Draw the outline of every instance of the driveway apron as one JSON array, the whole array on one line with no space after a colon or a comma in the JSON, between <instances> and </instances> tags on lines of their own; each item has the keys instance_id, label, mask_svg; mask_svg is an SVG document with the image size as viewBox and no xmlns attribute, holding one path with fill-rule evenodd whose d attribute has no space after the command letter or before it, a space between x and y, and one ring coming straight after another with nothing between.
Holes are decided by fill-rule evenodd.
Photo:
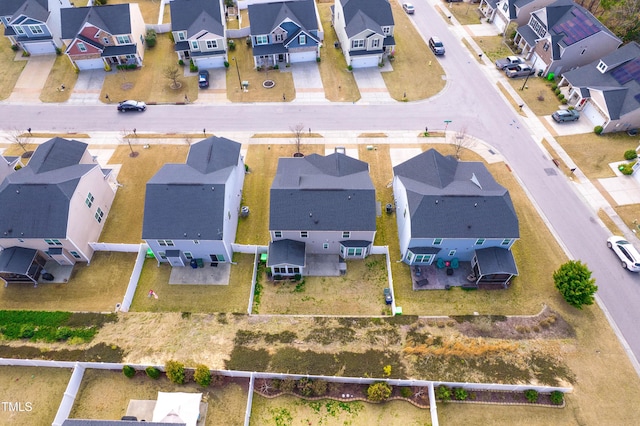
<instances>
[{"instance_id":1,"label":"driveway apron","mask_svg":"<svg viewBox=\"0 0 640 426\"><path fill-rule=\"evenodd\" d=\"M72 93L68 101L71 104L101 104L100 95L106 74L104 70L99 69L97 70L84 70L79 72L77 80ZM112 99L112 102L120 100Z\"/></svg>"},{"instance_id":2,"label":"driveway apron","mask_svg":"<svg viewBox=\"0 0 640 426\"><path fill-rule=\"evenodd\" d=\"M381 72L392 71L391 65L387 62L383 67L372 67L353 69L353 73L362 98L357 103L364 104L376 104L393 102L397 102L391 98L383 78L382 77Z\"/></svg>"},{"instance_id":3,"label":"driveway apron","mask_svg":"<svg viewBox=\"0 0 640 426\"><path fill-rule=\"evenodd\" d=\"M40 102L40 94L46 83L48 76L57 56L55 55L44 55L42 56L32 56L28 58L27 63L16 83L13 91L8 100L12 102L23 102L27 103L36 102Z\"/></svg>"},{"instance_id":4,"label":"driveway apron","mask_svg":"<svg viewBox=\"0 0 640 426\"><path fill-rule=\"evenodd\" d=\"M296 97L295 101L308 102L327 102L318 66L316 62L304 62L302 63L293 63L289 68L292 73L296 93Z\"/></svg>"}]
</instances>

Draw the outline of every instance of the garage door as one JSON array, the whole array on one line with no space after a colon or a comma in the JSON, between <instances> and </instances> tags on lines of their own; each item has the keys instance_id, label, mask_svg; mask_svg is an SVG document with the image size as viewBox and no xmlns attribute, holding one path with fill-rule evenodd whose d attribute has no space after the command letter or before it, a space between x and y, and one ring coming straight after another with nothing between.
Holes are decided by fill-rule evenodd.
<instances>
[{"instance_id":1,"label":"garage door","mask_svg":"<svg viewBox=\"0 0 640 426\"><path fill-rule=\"evenodd\" d=\"M365 56L363 57L352 57L351 60L351 64L353 68L373 67L378 65L378 57L376 56Z\"/></svg>"},{"instance_id":2,"label":"garage door","mask_svg":"<svg viewBox=\"0 0 640 426\"><path fill-rule=\"evenodd\" d=\"M289 58L291 63L307 62L316 60L316 52L314 51L307 51L309 52L304 52L290 53Z\"/></svg>"},{"instance_id":3,"label":"garage door","mask_svg":"<svg viewBox=\"0 0 640 426\"><path fill-rule=\"evenodd\" d=\"M103 69L104 67L104 62L102 58L96 58L94 59L90 59L80 60L76 61L76 64L79 70L84 70Z\"/></svg>"},{"instance_id":4,"label":"garage door","mask_svg":"<svg viewBox=\"0 0 640 426\"><path fill-rule=\"evenodd\" d=\"M25 43L24 46L28 52L32 55L38 55L51 54L55 53L55 47L51 41L47 41L45 42L29 43Z\"/></svg>"},{"instance_id":5,"label":"garage door","mask_svg":"<svg viewBox=\"0 0 640 426\"><path fill-rule=\"evenodd\" d=\"M594 106L590 100L586 102L585 106L581 112L581 115L587 118L594 126L599 125L603 125L607 121L603 117L598 108Z\"/></svg>"},{"instance_id":6,"label":"garage door","mask_svg":"<svg viewBox=\"0 0 640 426\"><path fill-rule=\"evenodd\" d=\"M202 69L219 68L223 67L224 65L224 57L217 57L215 58L201 58L195 59L197 66Z\"/></svg>"}]
</instances>

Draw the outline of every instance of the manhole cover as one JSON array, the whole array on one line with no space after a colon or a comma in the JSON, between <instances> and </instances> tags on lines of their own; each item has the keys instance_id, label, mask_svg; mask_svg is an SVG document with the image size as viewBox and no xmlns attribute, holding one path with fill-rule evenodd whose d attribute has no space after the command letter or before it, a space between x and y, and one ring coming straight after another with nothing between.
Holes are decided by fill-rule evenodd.
<instances>
[{"instance_id":1,"label":"manhole cover","mask_svg":"<svg viewBox=\"0 0 640 426\"><path fill-rule=\"evenodd\" d=\"M129 89L133 88L134 84L130 82L129 82L121 84L121 89L124 90L131 90Z\"/></svg>"},{"instance_id":2,"label":"manhole cover","mask_svg":"<svg viewBox=\"0 0 640 426\"><path fill-rule=\"evenodd\" d=\"M265 80L263 83L263 87L266 88L273 88L275 86L275 82L272 80Z\"/></svg>"}]
</instances>

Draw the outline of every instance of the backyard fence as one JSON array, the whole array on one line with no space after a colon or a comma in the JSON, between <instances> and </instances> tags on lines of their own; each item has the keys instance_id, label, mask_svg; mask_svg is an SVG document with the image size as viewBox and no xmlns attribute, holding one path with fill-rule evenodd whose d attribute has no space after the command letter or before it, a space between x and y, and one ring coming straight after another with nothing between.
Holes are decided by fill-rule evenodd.
<instances>
[{"instance_id":1,"label":"backyard fence","mask_svg":"<svg viewBox=\"0 0 640 426\"><path fill-rule=\"evenodd\" d=\"M133 253L138 252L139 248L140 248L140 244L131 244L113 243L109 243L93 242L88 245L95 251L101 251L122 252L126 252Z\"/></svg>"},{"instance_id":2,"label":"backyard fence","mask_svg":"<svg viewBox=\"0 0 640 426\"><path fill-rule=\"evenodd\" d=\"M147 244L139 244L138 247L138 253L134 267L132 271L128 285L122 303L119 307L119 311L128 312L134 296L142 270L146 256L147 251L149 247Z\"/></svg>"}]
</instances>

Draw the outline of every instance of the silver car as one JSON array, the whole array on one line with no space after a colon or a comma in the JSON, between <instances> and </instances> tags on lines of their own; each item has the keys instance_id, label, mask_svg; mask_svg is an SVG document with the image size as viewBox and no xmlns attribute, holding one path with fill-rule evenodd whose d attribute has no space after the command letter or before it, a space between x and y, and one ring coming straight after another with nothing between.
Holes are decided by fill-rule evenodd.
<instances>
[{"instance_id":1,"label":"silver car","mask_svg":"<svg viewBox=\"0 0 640 426\"><path fill-rule=\"evenodd\" d=\"M520 64L515 67L516 68L508 69L507 68L506 73L507 77L512 78L527 76L532 75L536 72L536 71L529 66L525 64Z\"/></svg>"},{"instance_id":2,"label":"silver car","mask_svg":"<svg viewBox=\"0 0 640 426\"><path fill-rule=\"evenodd\" d=\"M607 239L607 247L611 248L618 257L620 259L622 267L633 272L640 272L640 254L634 246L622 237L618 236L613 236Z\"/></svg>"},{"instance_id":3,"label":"silver car","mask_svg":"<svg viewBox=\"0 0 640 426\"><path fill-rule=\"evenodd\" d=\"M558 123L563 122L577 121L581 117L578 111L574 109L563 109L557 111L552 114L552 118Z\"/></svg>"}]
</instances>

